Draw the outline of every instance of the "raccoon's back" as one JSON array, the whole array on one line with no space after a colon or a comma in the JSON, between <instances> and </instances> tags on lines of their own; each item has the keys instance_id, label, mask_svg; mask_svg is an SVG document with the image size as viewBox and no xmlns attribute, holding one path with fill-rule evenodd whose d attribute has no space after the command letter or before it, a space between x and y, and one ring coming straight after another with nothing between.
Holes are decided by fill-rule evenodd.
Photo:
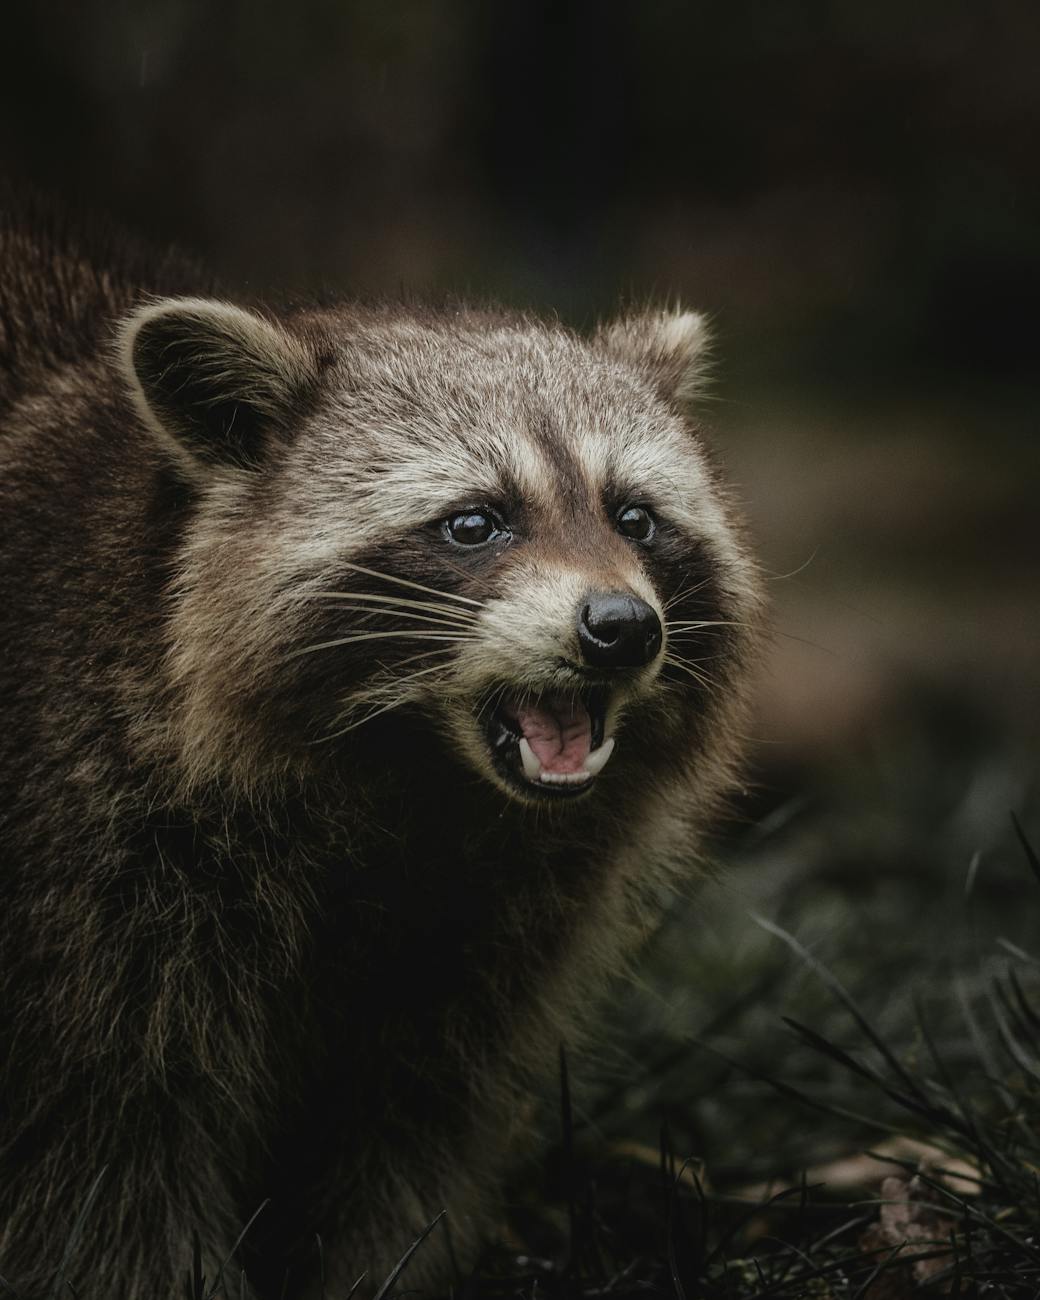
<instances>
[{"instance_id":1,"label":"raccoon's back","mask_svg":"<svg viewBox=\"0 0 1040 1300\"><path fill-rule=\"evenodd\" d=\"M148 294L191 294L210 291L208 280L189 261L174 253L156 254L115 229L96 222L79 222L35 197L0 195L0 417L24 394L45 385L49 375L94 355L110 336L112 321Z\"/></svg>"}]
</instances>

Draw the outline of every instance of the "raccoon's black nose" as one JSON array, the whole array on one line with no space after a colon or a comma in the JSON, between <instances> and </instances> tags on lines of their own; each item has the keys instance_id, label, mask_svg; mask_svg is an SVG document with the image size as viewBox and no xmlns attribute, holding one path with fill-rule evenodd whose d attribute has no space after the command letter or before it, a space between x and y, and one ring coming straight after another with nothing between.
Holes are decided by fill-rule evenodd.
<instances>
[{"instance_id":1,"label":"raccoon's black nose","mask_svg":"<svg viewBox=\"0 0 1040 1300\"><path fill-rule=\"evenodd\" d=\"M578 618L578 635L583 659L591 666L613 668L644 666L653 660L661 648L662 630L658 615L650 605L635 595L620 593L595 593L580 607Z\"/></svg>"}]
</instances>

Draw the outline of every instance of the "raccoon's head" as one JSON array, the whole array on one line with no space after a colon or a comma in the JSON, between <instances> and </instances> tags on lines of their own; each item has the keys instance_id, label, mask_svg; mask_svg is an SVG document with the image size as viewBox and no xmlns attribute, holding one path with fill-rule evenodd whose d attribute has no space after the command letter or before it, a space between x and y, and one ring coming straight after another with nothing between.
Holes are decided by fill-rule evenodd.
<instances>
[{"instance_id":1,"label":"raccoon's head","mask_svg":"<svg viewBox=\"0 0 1040 1300\"><path fill-rule=\"evenodd\" d=\"M141 308L123 327L121 357L140 414L158 437L193 500L171 607L169 664L182 756L194 773L223 768L246 783L299 763L311 769L347 746L358 762L393 763L395 756L368 742L388 721L430 761L470 770L519 801L565 802L636 782L710 744L712 728L724 727L744 673L759 604L755 573L687 410L704 359L703 319L688 312L648 311L606 325L590 340L529 319L473 312L331 311L271 320L215 300L166 300Z\"/></svg>"}]
</instances>

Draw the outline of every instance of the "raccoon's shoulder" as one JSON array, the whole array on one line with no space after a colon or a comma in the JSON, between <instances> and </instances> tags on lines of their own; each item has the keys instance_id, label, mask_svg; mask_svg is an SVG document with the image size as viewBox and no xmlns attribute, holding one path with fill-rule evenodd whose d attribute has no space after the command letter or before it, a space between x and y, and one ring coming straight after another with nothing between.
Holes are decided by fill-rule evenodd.
<instances>
[{"instance_id":1,"label":"raccoon's shoulder","mask_svg":"<svg viewBox=\"0 0 1040 1300\"><path fill-rule=\"evenodd\" d=\"M0 190L0 414L27 391L46 382L47 374L91 357L108 337L113 320L146 295L186 294L211 291L209 281L190 260L178 253L153 251L107 222L70 213L33 194L15 193Z\"/></svg>"}]
</instances>

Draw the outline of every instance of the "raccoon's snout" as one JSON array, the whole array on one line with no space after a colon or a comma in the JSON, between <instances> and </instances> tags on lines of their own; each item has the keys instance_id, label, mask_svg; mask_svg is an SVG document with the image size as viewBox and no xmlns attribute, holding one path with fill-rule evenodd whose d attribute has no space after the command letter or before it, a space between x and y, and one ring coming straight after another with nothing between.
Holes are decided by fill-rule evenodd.
<instances>
[{"instance_id":1,"label":"raccoon's snout","mask_svg":"<svg viewBox=\"0 0 1040 1300\"><path fill-rule=\"evenodd\" d=\"M650 663L660 651L662 642L662 627L657 613L647 602L632 594L621 592L593 593L580 607L577 624L578 637L582 656L587 665L603 668L641 667Z\"/></svg>"}]
</instances>

